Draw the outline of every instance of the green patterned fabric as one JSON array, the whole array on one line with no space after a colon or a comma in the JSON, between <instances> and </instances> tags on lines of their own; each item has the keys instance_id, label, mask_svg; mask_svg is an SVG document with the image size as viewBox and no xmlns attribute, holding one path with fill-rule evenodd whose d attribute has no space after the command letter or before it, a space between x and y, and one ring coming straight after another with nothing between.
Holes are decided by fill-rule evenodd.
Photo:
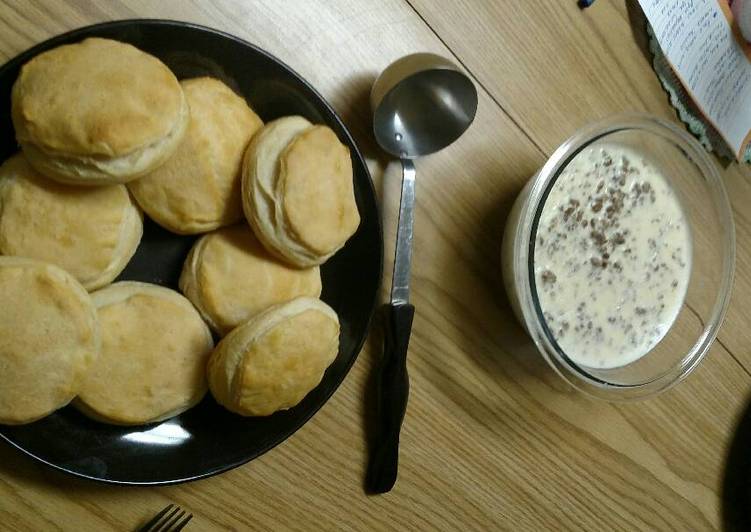
<instances>
[{"instance_id":1,"label":"green patterned fabric","mask_svg":"<svg viewBox=\"0 0 751 532\"><path fill-rule=\"evenodd\" d=\"M648 23L647 27L650 40L650 49L653 55L653 67L664 89L668 93L671 105L676 109L679 118L707 149L716 153L723 158L736 159L732 151L711 125L703 118L693 102L686 92L663 53L650 25ZM747 147L743 158L743 162L751 162L751 147Z\"/></svg>"}]
</instances>

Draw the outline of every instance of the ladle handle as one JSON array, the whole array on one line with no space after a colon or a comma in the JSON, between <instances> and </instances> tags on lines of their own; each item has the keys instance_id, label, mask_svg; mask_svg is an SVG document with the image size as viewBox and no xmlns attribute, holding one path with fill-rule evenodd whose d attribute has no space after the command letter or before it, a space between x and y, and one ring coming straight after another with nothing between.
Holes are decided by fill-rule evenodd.
<instances>
[{"instance_id":1,"label":"ladle handle","mask_svg":"<svg viewBox=\"0 0 751 532\"><path fill-rule=\"evenodd\" d=\"M384 354L377 383L377 405L376 432L370 459L367 483L368 490L372 493L384 493L390 491L396 480L398 468L399 441L400 431L408 400L409 382L406 361L415 307L408 303L386 304L384 347Z\"/></svg>"}]
</instances>

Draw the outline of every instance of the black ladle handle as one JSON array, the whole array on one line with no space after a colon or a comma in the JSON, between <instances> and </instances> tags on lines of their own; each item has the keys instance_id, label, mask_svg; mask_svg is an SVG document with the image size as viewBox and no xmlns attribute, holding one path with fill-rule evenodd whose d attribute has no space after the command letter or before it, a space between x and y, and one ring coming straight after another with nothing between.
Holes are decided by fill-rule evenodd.
<instances>
[{"instance_id":1,"label":"black ladle handle","mask_svg":"<svg viewBox=\"0 0 751 532\"><path fill-rule=\"evenodd\" d=\"M406 360L415 307L408 303L393 303L386 306L384 354L378 378L376 394L377 406L376 431L368 469L367 488L372 493L384 493L390 491L397 479L400 430L406 409L409 391L409 383Z\"/></svg>"}]
</instances>

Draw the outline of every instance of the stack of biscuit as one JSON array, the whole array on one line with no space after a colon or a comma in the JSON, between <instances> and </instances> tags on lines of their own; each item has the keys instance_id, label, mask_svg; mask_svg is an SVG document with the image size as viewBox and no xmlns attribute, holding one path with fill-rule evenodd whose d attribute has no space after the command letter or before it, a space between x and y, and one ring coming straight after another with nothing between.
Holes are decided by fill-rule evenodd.
<instances>
[{"instance_id":1,"label":"stack of biscuit","mask_svg":"<svg viewBox=\"0 0 751 532\"><path fill-rule=\"evenodd\" d=\"M0 388L0 424L32 423L69 403L93 419L110 424L134 425L161 421L191 408L210 390L218 403L243 416L264 416L297 405L319 382L339 351L339 322L335 311L319 299L322 288L319 266L343 246L359 226L349 151L328 127L315 125L300 117L284 117L265 125L244 99L220 80L204 77L179 81L162 61L124 42L92 38L44 52L24 65L12 90L11 115L21 151L0 165L0 333L0 381L8 384ZM162 286L130 281L115 282L137 250L143 233L143 214L175 234L202 234L186 259L179 284L182 294Z\"/></svg>"}]
</instances>

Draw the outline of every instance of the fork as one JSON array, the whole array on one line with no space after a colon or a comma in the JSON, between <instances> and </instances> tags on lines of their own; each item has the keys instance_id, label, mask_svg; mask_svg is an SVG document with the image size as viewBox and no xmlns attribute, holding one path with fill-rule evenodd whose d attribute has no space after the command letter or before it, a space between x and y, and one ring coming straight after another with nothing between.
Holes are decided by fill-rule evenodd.
<instances>
[{"instance_id":1,"label":"fork","mask_svg":"<svg viewBox=\"0 0 751 532\"><path fill-rule=\"evenodd\" d=\"M188 522L192 519L193 515L173 504L169 504L142 527L137 532L177 532L183 529Z\"/></svg>"}]
</instances>

